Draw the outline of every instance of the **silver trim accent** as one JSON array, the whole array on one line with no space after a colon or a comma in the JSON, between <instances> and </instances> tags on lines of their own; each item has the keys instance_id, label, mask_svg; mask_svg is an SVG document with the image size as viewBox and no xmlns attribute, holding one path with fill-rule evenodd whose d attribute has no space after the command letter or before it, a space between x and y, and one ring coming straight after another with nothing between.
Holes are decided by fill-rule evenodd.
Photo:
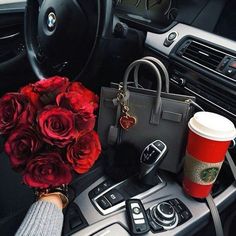
<instances>
[{"instance_id":1,"label":"silver trim accent","mask_svg":"<svg viewBox=\"0 0 236 236\"><path fill-rule=\"evenodd\" d=\"M224 52L215 48L202 43L194 40L191 41L193 42L200 45L205 47L208 48L209 48L215 51L219 52L228 56L230 56L234 57L234 56ZM208 54L205 55L210 56Z\"/></svg>"},{"instance_id":2,"label":"silver trim accent","mask_svg":"<svg viewBox=\"0 0 236 236\"><path fill-rule=\"evenodd\" d=\"M125 182L129 180L127 179L115 185L114 185L108 189L101 193L99 195L92 199L93 204L95 205L98 210L102 215L106 215L114 212L124 207L125 205L125 201L122 202L105 210L100 207L97 202L97 199L104 195L111 190ZM152 194L157 191L158 191L163 188L167 184L161 179L162 178L158 176L158 177L160 180L160 184L159 184L148 190L133 197L132 198L140 199L140 200Z\"/></svg>"},{"instance_id":3,"label":"silver trim accent","mask_svg":"<svg viewBox=\"0 0 236 236\"><path fill-rule=\"evenodd\" d=\"M201 51L198 51L199 53L208 57L210 56L210 55Z\"/></svg>"},{"instance_id":4,"label":"silver trim accent","mask_svg":"<svg viewBox=\"0 0 236 236\"><path fill-rule=\"evenodd\" d=\"M0 40L3 40L13 38L21 34L19 33L21 32L18 32L13 34L0 37Z\"/></svg>"}]
</instances>

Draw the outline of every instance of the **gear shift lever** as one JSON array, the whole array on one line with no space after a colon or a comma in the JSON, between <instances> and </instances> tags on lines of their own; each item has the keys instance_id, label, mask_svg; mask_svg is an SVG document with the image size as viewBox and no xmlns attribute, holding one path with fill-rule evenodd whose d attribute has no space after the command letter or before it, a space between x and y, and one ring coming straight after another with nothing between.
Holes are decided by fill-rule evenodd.
<instances>
[{"instance_id":1,"label":"gear shift lever","mask_svg":"<svg viewBox=\"0 0 236 236\"><path fill-rule=\"evenodd\" d=\"M167 147L163 142L159 140L155 140L155 141L149 144L143 151L140 158L140 170L139 179L140 179L142 183L153 186L157 184L158 184L159 179L157 175L157 170L158 166L167 152Z\"/></svg>"}]
</instances>

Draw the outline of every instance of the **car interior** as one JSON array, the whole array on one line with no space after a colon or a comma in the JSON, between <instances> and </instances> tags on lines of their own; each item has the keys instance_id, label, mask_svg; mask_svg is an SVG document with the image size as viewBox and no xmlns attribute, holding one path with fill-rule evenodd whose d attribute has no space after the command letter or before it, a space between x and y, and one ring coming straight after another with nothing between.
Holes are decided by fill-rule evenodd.
<instances>
[{"instance_id":1,"label":"car interior","mask_svg":"<svg viewBox=\"0 0 236 236\"><path fill-rule=\"evenodd\" d=\"M79 81L99 95L102 87L110 87L111 83L122 83L125 70L133 61L147 56L157 58L167 69L170 81L170 92L194 97L197 104L205 110L223 115L236 124L236 2L232 0L0 0L0 97L7 92L17 91L23 86L54 75L65 76L72 81ZM173 172L159 167L155 181L134 176L136 162L140 160L140 152L122 144L113 149L105 148L100 157L90 171L82 175L76 174L70 187L74 193L74 198L64 212L63 235L85 236L90 235L98 236L107 235L135 235L130 224L128 201L133 211L138 204L134 199L140 199L143 205L143 211L146 211L150 230L142 235L195 235L216 235L210 211L206 201L193 198L185 194L182 187L183 169ZM13 171L3 147L4 139L0 137L0 200L0 236L14 235L30 206L35 200L34 191L23 184L20 175ZM236 188L235 181L228 162L225 160L212 190L212 196L220 214L225 236L235 235L236 225ZM157 84L152 73L143 65L139 77L140 86L152 90L156 90ZM120 157L134 156L137 161L121 172L122 161L107 163L111 155ZM236 141L232 141L229 151L234 161L236 161ZM166 146L160 139L159 143L154 143L164 156ZM151 215L154 211L163 222L156 225ZM115 177L115 170L120 171L123 178ZM162 212L173 210L171 217ZM146 186L145 181L154 181ZM136 234L142 234L141 227ZM172 131L167 129L170 136Z\"/></svg>"}]
</instances>

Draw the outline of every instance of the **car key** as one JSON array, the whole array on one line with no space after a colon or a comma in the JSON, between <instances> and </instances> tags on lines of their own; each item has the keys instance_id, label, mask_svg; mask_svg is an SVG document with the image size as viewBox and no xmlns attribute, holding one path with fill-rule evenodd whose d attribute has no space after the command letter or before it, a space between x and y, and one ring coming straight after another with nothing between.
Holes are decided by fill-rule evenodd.
<instances>
[{"instance_id":1,"label":"car key","mask_svg":"<svg viewBox=\"0 0 236 236\"><path fill-rule=\"evenodd\" d=\"M126 211L129 224L130 232L131 230L132 235L138 235L146 233L150 230L150 228L146 214L145 210L141 201L137 199L128 199L130 200L126 200Z\"/></svg>"}]
</instances>

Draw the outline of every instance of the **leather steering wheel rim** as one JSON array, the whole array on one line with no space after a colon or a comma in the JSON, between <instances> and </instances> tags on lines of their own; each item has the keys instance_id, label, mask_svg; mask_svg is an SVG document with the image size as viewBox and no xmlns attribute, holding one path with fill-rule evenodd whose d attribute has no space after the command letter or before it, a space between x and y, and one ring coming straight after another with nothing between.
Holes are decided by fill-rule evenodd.
<instances>
[{"instance_id":1,"label":"leather steering wheel rim","mask_svg":"<svg viewBox=\"0 0 236 236\"><path fill-rule=\"evenodd\" d=\"M50 70L47 64L43 62L39 59L40 53L38 45L38 33L37 28L39 17L39 1L42 5L46 1L51 1L49 0L27 0L27 3L25 11L25 43L29 61L35 74L39 80L44 79L52 75ZM86 59L85 58L83 66L77 74L77 78L81 79L85 73L89 71L88 68L89 68L93 58L96 58L99 53L99 62L101 64L104 53L104 44L110 36L112 32L112 6L113 4L111 0L93 0L97 6L96 24L96 28L94 34L93 42L91 43L91 47ZM83 1L85 5L86 0L77 0L78 3ZM63 0L66 1L77 1L75 0ZM58 74L57 72L53 72L54 74Z\"/></svg>"}]
</instances>

